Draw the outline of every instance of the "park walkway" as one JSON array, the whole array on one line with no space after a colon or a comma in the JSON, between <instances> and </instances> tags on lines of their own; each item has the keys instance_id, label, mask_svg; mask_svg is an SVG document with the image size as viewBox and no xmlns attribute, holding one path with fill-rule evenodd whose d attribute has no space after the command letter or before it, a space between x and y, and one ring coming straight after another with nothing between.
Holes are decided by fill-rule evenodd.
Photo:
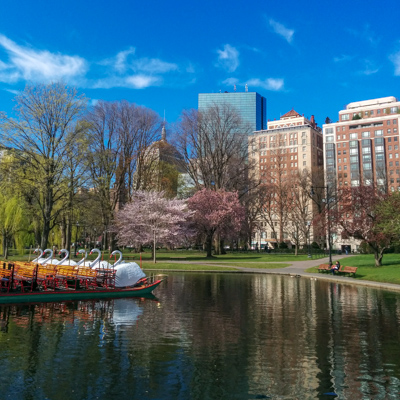
<instances>
[{"instance_id":1,"label":"park walkway","mask_svg":"<svg viewBox=\"0 0 400 400\"><path fill-rule=\"evenodd\" d=\"M305 272L306 269L317 266L321 264L329 264L329 257L315 260L295 261L286 261L281 264L291 264L290 266L281 268L268 269L241 267L236 265L232 266L227 262L223 263L213 262L214 265L220 267L226 267L238 269L238 272L264 274L274 274L285 275L330 281L339 282L345 284L354 284L383 289L400 291L400 285L388 283L378 282L356 279L352 277L341 275L333 275L329 273L311 273ZM350 257L352 255L332 255L333 264L338 260ZM210 265L210 263L192 262L185 261L184 263Z\"/></svg>"}]
</instances>

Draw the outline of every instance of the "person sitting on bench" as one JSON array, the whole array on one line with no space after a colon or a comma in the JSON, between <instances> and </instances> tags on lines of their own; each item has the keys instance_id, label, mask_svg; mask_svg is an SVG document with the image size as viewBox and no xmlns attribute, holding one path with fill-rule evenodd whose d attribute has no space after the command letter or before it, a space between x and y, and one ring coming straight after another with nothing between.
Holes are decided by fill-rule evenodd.
<instances>
[{"instance_id":1,"label":"person sitting on bench","mask_svg":"<svg viewBox=\"0 0 400 400\"><path fill-rule=\"evenodd\" d=\"M332 273L334 276L335 272L338 272L340 268L340 264L339 261L336 261L335 265L331 268Z\"/></svg>"}]
</instances>

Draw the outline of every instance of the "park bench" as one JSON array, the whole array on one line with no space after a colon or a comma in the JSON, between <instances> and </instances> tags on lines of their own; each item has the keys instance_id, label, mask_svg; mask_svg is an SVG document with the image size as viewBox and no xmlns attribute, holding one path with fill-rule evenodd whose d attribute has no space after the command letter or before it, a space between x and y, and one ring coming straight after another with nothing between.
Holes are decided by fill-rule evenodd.
<instances>
[{"instance_id":1,"label":"park bench","mask_svg":"<svg viewBox=\"0 0 400 400\"><path fill-rule=\"evenodd\" d=\"M349 277L352 273L354 277L355 275L358 267L354 267L346 266L345 267L341 266L339 270L339 273L343 273L344 275L349 274Z\"/></svg>"},{"instance_id":2,"label":"park bench","mask_svg":"<svg viewBox=\"0 0 400 400\"><path fill-rule=\"evenodd\" d=\"M331 270L331 268L329 264L321 264L318 268L318 272L330 272Z\"/></svg>"}]
</instances>

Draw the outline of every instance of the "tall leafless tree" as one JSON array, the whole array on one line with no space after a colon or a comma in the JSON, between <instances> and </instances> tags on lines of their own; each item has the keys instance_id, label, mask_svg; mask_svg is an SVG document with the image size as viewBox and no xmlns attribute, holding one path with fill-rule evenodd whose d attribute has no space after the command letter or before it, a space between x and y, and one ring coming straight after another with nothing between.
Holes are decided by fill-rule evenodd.
<instances>
[{"instance_id":1,"label":"tall leafless tree","mask_svg":"<svg viewBox=\"0 0 400 400\"><path fill-rule=\"evenodd\" d=\"M149 162L153 159L149 150L151 145L159 135L160 127L160 120L157 114L152 110L126 102L102 102L95 105L86 118L90 126L91 140L88 156L88 163L91 173L95 194L98 200L104 228L104 246L108 243L107 232L113 218L114 212L122 203L129 200L132 191L140 189L145 190L149 179Z\"/></svg>"},{"instance_id":2,"label":"tall leafless tree","mask_svg":"<svg viewBox=\"0 0 400 400\"><path fill-rule=\"evenodd\" d=\"M191 110L183 112L180 124L177 133L177 147L183 158L182 164L197 189L206 188L214 190L223 189L229 191L239 191L240 195L248 190L254 174L254 165L248 156L249 138L252 132L248 124L241 119L234 107L228 104L214 105L204 111Z\"/></svg>"}]
</instances>

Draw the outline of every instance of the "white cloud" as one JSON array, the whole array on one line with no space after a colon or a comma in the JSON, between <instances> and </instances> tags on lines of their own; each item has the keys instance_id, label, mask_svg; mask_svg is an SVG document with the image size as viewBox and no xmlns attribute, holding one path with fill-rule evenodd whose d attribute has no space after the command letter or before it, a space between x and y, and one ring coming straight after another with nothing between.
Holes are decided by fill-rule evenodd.
<instances>
[{"instance_id":1,"label":"white cloud","mask_svg":"<svg viewBox=\"0 0 400 400\"><path fill-rule=\"evenodd\" d=\"M255 78L247 81L248 86L251 87L251 86L260 87L267 90L274 91L280 91L284 89L284 79L278 78L268 78L264 80L261 80L257 78Z\"/></svg>"},{"instance_id":2,"label":"white cloud","mask_svg":"<svg viewBox=\"0 0 400 400\"><path fill-rule=\"evenodd\" d=\"M95 89L108 89L118 87L122 87L136 89L142 89L153 86L160 86L163 81L161 77L145 75L143 74L135 74L137 75L121 76L113 76L106 78L101 78L97 80L89 86Z\"/></svg>"},{"instance_id":3,"label":"white cloud","mask_svg":"<svg viewBox=\"0 0 400 400\"><path fill-rule=\"evenodd\" d=\"M361 39L370 43L373 47L377 47L379 43L381 40L371 29L369 24L364 25L364 26L362 31L357 30L350 28L347 29L349 33L350 33L357 38Z\"/></svg>"},{"instance_id":4,"label":"white cloud","mask_svg":"<svg viewBox=\"0 0 400 400\"><path fill-rule=\"evenodd\" d=\"M85 88L105 88L122 87L136 89L142 89L152 86L159 86L165 83L170 85L179 83L186 85L193 81L194 68L189 64L188 68L179 68L178 64L165 61L159 58L137 57L136 49L132 47L118 53L114 57L90 64L84 59L78 56L73 56L57 53L52 53L47 50L38 50L26 45L21 46L0 33L0 82L11 84L21 81L37 81L41 82L62 81Z\"/></svg>"},{"instance_id":5,"label":"white cloud","mask_svg":"<svg viewBox=\"0 0 400 400\"><path fill-rule=\"evenodd\" d=\"M218 59L216 65L228 71L229 72L233 72L238 68L239 64L239 51L234 47L228 44L225 44L223 50L217 50L218 55Z\"/></svg>"},{"instance_id":6,"label":"white cloud","mask_svg":"<svg viewBox=\"0 0 400 400\"><path fill-rule=\"evenodd\" d=\"M87 70L87 62L82 58L78 56L72 56L52 53L46 50L37 50L18 45L14 42L5 36L0 34L0 45L8 55L8 63L1 62L0 67L0 80L4 82L11 83L21 80L46 81L52 81L63 80L69 82L85 74Z\"/></svg>"},{"instance_id":7,"label":"white cloud","mask_svg":"<svg viewBox=\"0 0 400 400\"><path fill-rule=\"evenodd\" d=\"M133 75L126 78L126 82L131 86L136 89L142 89L151 86L158 86L160 85L162 81L160 77L139 74L137 75Z\"/></svg>"},{"instance_id":8,"label":"white cloud","mask_svg":"<svg viewBox=\"0 0 400 400\"><path fill-rule=\"evenodd\" d=\"M279 35L283 37L288 43L292 43L293 37L293 36L295 32L293 29L289 29L287 28L282 24L272 19L269 19L269 24L274 32Z\"/></svg>"},{"instance_id":9,"label":"white cloud","mask_svg":"<svg viewBox=\"0 0 400 400\"><path fill-rule=\"evenodd\" d=\"M178 70L178 65L173 63L166 62L158 59L141 58L132 62L131 67L134 71L149 73L156 74L161 74L170 72Z\"/></svg>"},{"instance_id":10,"label":"white cloud","mask_svg":"<svg viewBox=\"0 0 400 400\"><path fill-rule=\"evenodd\" d=\"M127 66L126 65L126 61L129 55L136 53L135 52L135 48L131 47L129 49L118 53L115 59L115 62L114 67L120 72L125 72Z\"/></svg>"},{"instance_id":11,"label":"white cloud","mask_svg":"<svg viewBox=\"0 0 400 400\"><path fill-rule=\"evenodd\" d=\"M379 67L376 67L375 63L371 61L366 59L365 61L364 59L364 69L360 71L361 74L366 75L372 75L378 72L379 71Z\"/></svg>"},{"instance_id":12,"label":"white cloud","mask_svg":"<svg viewBox=\"0 0 400 400\"><path fill-rule=\"evenodd\" d=\"M233 77L225 79L222 83L225 85L229 86L233 86L239 83L239 80L236 78Z\"/></svg>"},{"instance_id":13,"label":"white cloud","mask_svg":"<svg viewBox=\"0 0 400 400\"><path fill-rule=\"evenodd\" d=\"M400 76L400 51L397 52L391 55L390 56L389 58L394 65L395 70L394 73L395 76Z\"/></svg>"},{"instance_id":14,"label":"white cloud","mask_svg":"<svg viewBox=\"0 0 400 400\"><path fill-rule=\"evenodd\" d=\"M128 71L132 71L137 73L160 74L166 73L179 70L178 64L168 62L155 58L150 58L144 57L140 58L134 57L136 49L132 47L127 50L119 52L113 60L104 60L99 64L108 65L113 65L116 70L120 73L124 73Z\"/></svg>"},{"instance_id":15,"label":"white cloud","mask_svg":"<svg viewBox=\"0 0 400 400\"><path fill-rule=\"evenodd\" d=\"M347 55L342 55L340 56L334 57L333 61L336 63L342 63L347 62L354 58L353 56Z\"/></svg>"}]
</instances>

